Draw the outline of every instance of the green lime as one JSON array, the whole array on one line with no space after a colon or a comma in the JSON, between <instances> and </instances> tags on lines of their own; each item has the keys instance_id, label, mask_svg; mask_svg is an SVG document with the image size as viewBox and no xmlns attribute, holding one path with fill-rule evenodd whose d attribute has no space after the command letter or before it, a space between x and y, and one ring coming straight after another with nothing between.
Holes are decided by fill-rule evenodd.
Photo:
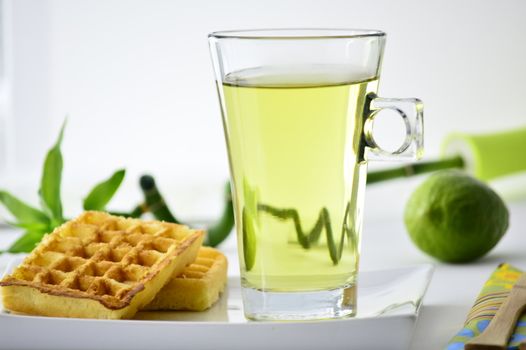
<instances>
[{"instance_id":1,"label":"green lime","mask_svg":"<svg viewBox=\"0 0 526 350\"><path fill-rule=\"evenodd\" d=\"M446 262L459 263L471 261L483 256L495 246L507 230L508 226L509 213L502 199L490 188L485 184L458 170L445 170L433 174L417 188L410 198L405 209L404 221L412 241L424 252L438 259Z\"/></svg>"}]
</instances>

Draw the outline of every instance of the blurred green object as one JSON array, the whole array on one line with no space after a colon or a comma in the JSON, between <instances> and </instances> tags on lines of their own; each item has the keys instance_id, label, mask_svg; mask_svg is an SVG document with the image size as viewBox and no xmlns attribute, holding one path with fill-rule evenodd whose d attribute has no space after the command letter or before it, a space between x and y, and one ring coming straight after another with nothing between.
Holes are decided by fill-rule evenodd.
<instances>
[{"instance_id":1,"label":"blurred green object","mask_svg":"<svg viewBox=\"0 0 526 350\"><path fill-rule=\"evenodd\" d=\"M455 133L448 136L443 144L442 155L443 159L454 155L460 155L464 161L465 165L465 169L479 179L484 181L491 180L523 171L526 171L526 127L512 130L494 133L475 135L463 133Z\"/></svg>"},{"instance_id":2,"label":"blurred green object","mask_svg":"<svg viewBox=\"0 0 526 350\"><path fill-rule=\"evenodd\" d=\"M225 240L233 229L235 224L234 218L233 207L233 203L230 184L231 183L227 182L224 189L224 205L223 209L222 214L219 219L212 225L207 228L207 234L205 240L204 245L215 247Z\"/></svg>"},{"instance_id":3,"label":"blurred green object","mask_svg":"<svg viewBox=\"0 0 526 350\"><path fill-rule=\"evenodd\" d=\"M133 213L118 213L122 216L133 216L137 213L139 218L142 213L149 212L158 220L181 224L185 224L176 218L166 203L162 194L157 186L153 176L146 174L140 177L140 186L145 198L143 203L137 206ZM215 247L226 239L234 227L234 222L233 205L230 187L230 183L226 183L224 191L224 204L221 216L213 224L206 228L207 235L203 244L207 246Z\"/></svg>"},{"instance_id":4,"label":"blurred green object","mask_svg":"<svg viewBox=\"0 0 526 350\"><path fill-rule=\"evenodd\" d=\"M456 170L442 170L431 175L414 191L406 205L404 216L404 221L411 239L424 252L444 262L457 263L463 263L478 259L491 250L499 241L507 230L509 223L509 212L501 198L488 186L484 183L463 172Z\"/></svg>"},{"instance_id":5,"label":"blurred green object","mask_svg":"<svg viewBox=\"0 0 526 350\"><path fill-rule=\"evenodd\" d=\"M447 169L463 169L480 180L486 181L526 171L526 126L513 130L484 134L453 133L446 138L442 145L442 159L408 164L404 166L382 170L369 172L367 179L368 184L406 177Z\"/></svg>"}]
</instances>

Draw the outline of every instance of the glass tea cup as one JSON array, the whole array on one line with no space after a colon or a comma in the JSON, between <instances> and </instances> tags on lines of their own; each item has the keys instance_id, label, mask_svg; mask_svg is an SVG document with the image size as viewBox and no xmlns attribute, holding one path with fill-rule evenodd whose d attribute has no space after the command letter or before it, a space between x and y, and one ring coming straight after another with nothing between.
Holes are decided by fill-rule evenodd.
<instances>
[{"instance_id":1,"label":"glass tea cup","mask_svg":"<svg viewBox=\"0 0 526 350\"><path fill-rule=\"evenodd\" d=\"M221 107L225 137L228 150L239 253L244 310L247 318L258 320L305 320L352 316L356 314L357 282L367 161L381 159L415 159L421 157L423 138L423 104L417 99L378 98L377 92L386 34L375 30L307 29L270 29L215 32L208 36ZM376 114L383 109L393 110L401 116L406 128L406 137L401 147L393 152L382 150L374 139L373 127Z\"/></svg>"}]
</instances>

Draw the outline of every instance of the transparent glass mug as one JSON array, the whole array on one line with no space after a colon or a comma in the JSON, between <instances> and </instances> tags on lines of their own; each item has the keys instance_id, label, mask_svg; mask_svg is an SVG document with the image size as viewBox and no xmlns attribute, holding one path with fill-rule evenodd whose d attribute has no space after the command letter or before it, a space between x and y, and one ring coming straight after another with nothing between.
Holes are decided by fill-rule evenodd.
<instances>
[{"instance_id":1,"label":"transparent glass mug","mask_svg":"<svg viewBox=\"0 0 526 350\"><path fill-rule=\"evenodd\" d=\"M222 111L224 130L229 157L240 262L243 303L246 317L259 320L289 320L345 317L356 314L356 291L367 162L373 159L416 159L422 154L423 124L422 103L416 99L387 99L376 96L386 34L380 31L368 30L289 29L285 30L255 30L215 32L208 36ZM382 150L375 141L372 131L375 117L381 109L395 110L402 118L406 127L406 137L401 147L392 153Z\"/></svg>"}]
</instances>

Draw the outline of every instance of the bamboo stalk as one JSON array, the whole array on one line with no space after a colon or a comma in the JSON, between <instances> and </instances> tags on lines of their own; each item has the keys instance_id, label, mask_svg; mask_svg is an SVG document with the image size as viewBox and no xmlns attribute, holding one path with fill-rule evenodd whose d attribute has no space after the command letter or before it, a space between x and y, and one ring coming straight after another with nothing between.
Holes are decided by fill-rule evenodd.
<instances>
[{"instance_id":1,"label":"bamboo stalk","mask_svg":"<svg viewBox=\"0 0 526 350\"><path fill-rule=\"evenodd\" d=\"M371 184L384 181L400 178L409 177L417 175L445 169L459 168L461 169L465 167L465 163L462 157L458 156L434 161L413 163L400 167L385 170L373 171L369 172L367 176L367 184Z\"/></svg>"}]
</instances>

